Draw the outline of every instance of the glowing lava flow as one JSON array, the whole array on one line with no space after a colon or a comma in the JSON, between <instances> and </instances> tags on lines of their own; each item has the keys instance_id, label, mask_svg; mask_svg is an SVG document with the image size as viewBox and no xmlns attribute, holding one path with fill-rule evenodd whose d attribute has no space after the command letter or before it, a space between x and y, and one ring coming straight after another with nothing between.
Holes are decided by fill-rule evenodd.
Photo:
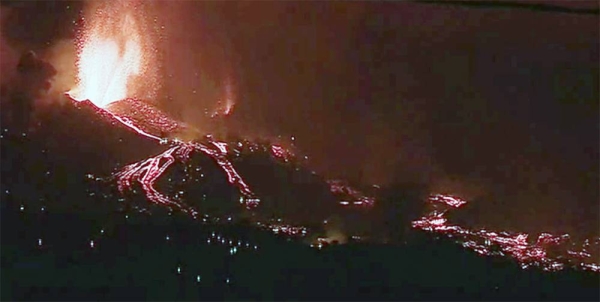
<instances>
[{"instance_id":1,"label":"glowing lava flow","mask_svg":"<svg viewBox=\"0 0 600 302\"><path fill-rule=\"evenodd\" d=\"M156 156L137 163L128 165L115 175L118 181L118 185L119 191L123 193L132 188L132 183L136 181L141 184L145 192L147 198L154 203L165 205L170 207L174 206L196 217L197 211L186 205L172 200L158 192L154 187L155 181L165 172L168 167L176 161L186 162L193 151L200 151L208 155L215 160L227 175L229 183L236 186L244 197L251 202L246 202L246 207L250 209L255 207L259 204L252 191L235 169L232 164L226 157L227 153L225 148L226 144L221 142L214 142L210 143L217 149L212 149L204 144L191 142L185 143L179 142L175 142L175 146Z\"/></svg>"},{"instance_id":2,"label":"glowing lava flow","mask_svg":"<svg viewBox=\"0 0 600 302\"><path fill-rule=\"evenodd\" d=\"M217 142L211 143L216 149L199 143L172 141L148 132L131 118L110 111L110 105L119 101L125 101L134 96L139 92L156 89L157 84L150 69L151 65L156 63L150 43L143 43L151 36L149 31L143 27L144 23L137 21L145 18L141 2L119 1L109 1L95 4L78 40L79 50L77 64L78 69L77 86L66 94L76 101L88 101L98 108L101 115L114 119L139 134L162 143L170 143L171 147L159 155L127 166L115 175L118 180L118 187L121 192L130 189L135 181L140 183L148 199L155 203L178 208L195 216L197 212L185 204L166 197L155 189L154 184L174 162L187 160L192 151L200 151L212 157L227 174L229 182L238 187L242 195L253 201L247 207L258 205L250 189L227 158L226 144ZM169 132L180 124L161 115L148 116L148 112L156 112L133 98L128 103L144 119L152 119L158 127L159 132ZM230 113L233 107L232 90L228 85L226 93L227 107L225 113ZM152 88L143 87L144 82ZM140 81L142 74L144 81Z\"/></svg>"},{"instance_id":3,"label":"glowing lava flow","mask_svg":"<svg viewBox=\"0 0 600 302\"><path fill-rule=\"evenodd\" d=\"M587 240L583 247L577 248L571 242L568 234L558 236L546 233L542 233L534 243L530 244L527 239L530 235L522 233L496 232L485 230L473 230L450 224L445 216L447 210L440 211L437 209L412 223L413 227L427 231L444 234L458 239L464 247L469 248L482 255L491 255L510 256L514 258L525 268L534 265L540 266L545 270L552 271L561 270L568 264L588 270L600 272L600 266L596 263L591 263L592 257L588 250L592 244ZM442 205L454 208L459 208L468 202L452 196L437 194L429 197L428 202L435 205ZM567 249L565 255L553 256L556 250L561 249ZM600 237L593 243L600 246Z\"/></svg>"},{"instance_id":4,"label":"glowing lava flow","mask_svg":"<svg viewBox=\"0 0 600 302\"><path fill-rule=\"evenodd\" d=\"M171 200L160 193L154 188L154 183L175 160L175 152L182 153L182 148L177 146L169 149L158 156L124 167L116 176L119 178L118 187L121 192L124 192L126 188L131 188L132 180L138 180L146 193L148 199L156 203L168 206L175 206L187 213L191 214L195 217L197 212L181 203L176 202ZM162 163L164 159L166 162Z\"/></svg>"}]
</instances>

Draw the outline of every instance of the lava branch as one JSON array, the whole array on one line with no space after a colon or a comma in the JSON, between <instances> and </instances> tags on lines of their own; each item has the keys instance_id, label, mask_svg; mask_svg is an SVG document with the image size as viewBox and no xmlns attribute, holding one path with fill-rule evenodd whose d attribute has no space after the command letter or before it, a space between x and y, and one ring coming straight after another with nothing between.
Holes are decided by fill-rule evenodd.
<instances>
[{"instance_id":1,"label":"lava branch","mask_svg":"<svg viewBox=\"0 0 600 302\"><path fill-rule=\"evenodd\" d=\"M179 149L179 145L171 148L159 155L154 157L125 167L115 176L119 178L118 187L122 193L127 188L131 188L131 181L134 177L142 186L148 199L153 202L169 206L175 206L185 212L190 214L195 217L197 213L195 210L183 204L171 200L159 192L154 187L154 183L175 160L173 153ZM166 163L160 164L163 159L166 159Z\"/></svg>"},{"instance_id":2,"label":"lava branch","mask_svg":"<svg viewBox=\"0 0 600 302\"><path fill-rule=\"evenodd\" d=\"M254 196L254 193L250 190L249 186L245 183L243 179L234 168L232 163L226 158L227 152L226 148L227 144L222 142L211 142L216 148L217 146L218 151L212 150L201 144L196 143L191 145L215 159L219 165L226 173L228 177L228 181L233 185L237 186L241 193L246 197L250 198Z\"/></svg>"},{"instance_id":3,"label":"lava branch","mask_svg":"<svg viewBox=\"0 0 600 302\"><path fill-rule=\"evenodd\" d=\"M235 169L232 164L226 157L226 144L221 142L211 142L218 150L213 150L205 145L198 143L189 143L175 142L176 145L158 155L136 163L128 165L115 175L118 180L118 188L121 193L131 189L132 184L135 180L141 184L147 198L152 202L168 206L174 206L187 213L192 214L195 218L197 211L190 207L182 203L174 201L157 191L154 185L157 179L162 176L167 169L177 160L184 162L188 159L193 151L199 151L205 153L215 160L227 175L229 183L237 187L242 195L253 202L246 202L246 207L250 209L257 206L256 199L252 198L254 194L249 187ZM138 133L145 134L143 131L135 129ZM162 160L167 161L161 165Z\"/></svg>"},{"instance_id":4,"label":"lava branch","mask_svg":"<svg viewBox=\"0 0 600 302\"><path fill-rule=\"evenodd\" d=\"M547 233L542 233L532 245L527 240L530 235L522 233L496 232L485 230L472 230L456 225L449 224L445 215L448 210L438 211L437 209L420 219L412 222L412 226L422 230L444 234L458 239L464 247L469 248L482 255L491 255L510 256L514 258L521 264L523 269L533 265L541 266L544 270L553 271L564 269L565 265L561 259L552 257L548 251L549 247L563 245L569 242L570 238L569 234L559 235L554 235ZM586 244L578 252L572 248L566 251L566 255L572 260L577 261L575 265L587 270L600 272L600 266L595 263L586 263L582 261L591 259L591 254L585 249L588 244L586 240ZM442 205L452 208L459 208L466 204L464 200L450 196L437 194L430 196L428 202L434 205ZM596 244L600 244L600 239L596 239Z\"/></svg>"},{"instance_id":5,"label":"lava branch","mask_svg":"<svg viewBox=\"0 0 600 302\"><path fill-rule=\"evenodd\" d=\"M173 141L147 133L128 119L120 116L102 108L97 107L98 110L107 114L128 128L141 135L161 143L170 142L173 146L159 155L126 166L114 175L117 179L119 192L123 193L127 190L130 190L133 182L136 181L141 184L148 199L155 203L170 206L174 206L189 214L196 215L197 211L182 203L174 201L160 193L155 189L154 184L174 162L178 160L182 162L187 161L193 151L199 151L204 153L214 159L221 168L227 175L229 183L235 186L239 189L241 194L249 200L246 204L247 209L253 208L257 206L255 195L227 158L227 143L214 141L210 143L217 149L213 149L201 143ZM161 165L162 160L167 160Z\"/></svg>"}]
</instances>

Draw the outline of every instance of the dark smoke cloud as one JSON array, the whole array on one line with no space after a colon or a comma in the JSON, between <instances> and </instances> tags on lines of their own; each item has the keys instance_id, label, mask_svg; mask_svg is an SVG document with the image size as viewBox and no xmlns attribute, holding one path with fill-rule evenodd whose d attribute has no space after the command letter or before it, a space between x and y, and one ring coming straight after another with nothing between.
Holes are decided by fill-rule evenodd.
<instances>
[{"instance_id":1,"label":"dark smoke cloud","mask_svg":"<svg viewBox=\"0 0 600 302\"><path fill-rule=\"evenodd\" d=\"M54 47L63 41L71 41L74 36L79 11L83 4L79 1L2 1L0 9L0 44L1 106L3 125L11 125L11 130L16 132L32 130L39 121L40 114L44 111L40 105L55 103L50 100L58 99L57 94L48 93L55 84L55 80L58 73L57 68L49 62ZM69 68L74 68L72 60Z\"/></svg>"},{"instance_id":2,"label":"dark smoke cloud","mask_svg":"<svg viewBox=\"0 0 600 302\"><path fill-rule=\"evenodd\" d=\"M2 118L7 118L15 125L21 129L24 129L29 126L31 117L34 110L34 101L47 93L51 86L50 80L57 74L56 70L51 64L40 59L32 50L23 54L19 60L16 69L16 73L11 82L9 87L3 89L2 101L3 113Z\"/></svg>"},{"instance_id":3,"label":"dark smoke cloud","mask_svg":"<svg viewBox=\"0 0 600 302\"><path fill-rule=\"evenodd\" d=\"M22 50L33 50L38 51L46 49L50 47L57 41L61 39L71 39L75 37L76 31L75 23L85 2L83 1L2 1L0 4L6 16L3 16L2 23L2 34L6 41L13 47Z\"/></svg>"},{"instance_id":4,"label":"dark smoke cloud","mask_svg":"<svg viewBox=\"0 0 600 302\"><path fill-rule=\"evenodd\" d=\"M65 43L73 44L81 11L84 1L1 1L0 34L1 43L0 50L1 80L4 105L22 113L16 114L26 121L34 109L36 102L47 97L47 93L55 84L55 77L60 70L61 77L65 73L62 65L58 66L50 63L56 52L54 48ZM74 60L69 60L68 69L74 69ZM74 56L74 52L72 51L67 55Z\"/></svg>"}]
</instances>

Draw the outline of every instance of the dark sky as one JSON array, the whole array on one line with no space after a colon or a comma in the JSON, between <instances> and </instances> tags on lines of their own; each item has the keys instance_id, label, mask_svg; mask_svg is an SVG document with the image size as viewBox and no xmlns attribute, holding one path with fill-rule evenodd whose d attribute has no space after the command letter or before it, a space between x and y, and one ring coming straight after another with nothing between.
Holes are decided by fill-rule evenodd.
<instances>
[{"instance_id":1,"label":"dark sky","mask_svg":"<svg viewBox=\"0 0 600 302\"><path fill-rule=\"evenodd\" d=\"M534 216L536 224L567 231L577 228L598 230L598 160L599 42L598 15L572 14L516 9L486 9L449 5L389 2L239 2L170 1L155 3L155 12L165 25L162 47L164 58L164 78L162 106L201 128L207 126L203 111L222 96L224 79L229 78L234 82L237 103L233 121L239 131L247 134L295 136L298 148L309 155L314 168L328 175L355 178L362 173L366 182L381 183L392 181L426 181L435 189L477 200L495 215L482 215L500 224L516 220L519 227L535 225L528 222ZM22 21L32 30L52 23L60 28L72 15L44 9L37 21ZM21 33L22 37L10 36L11 44L43 48L42 39ZM574 2L542 1L565 6L598 8L596 2ZM12 30L11 24L3 24L3 34ZM32 4L29 13L43 10Z\"/></svg>"}]
</instances>

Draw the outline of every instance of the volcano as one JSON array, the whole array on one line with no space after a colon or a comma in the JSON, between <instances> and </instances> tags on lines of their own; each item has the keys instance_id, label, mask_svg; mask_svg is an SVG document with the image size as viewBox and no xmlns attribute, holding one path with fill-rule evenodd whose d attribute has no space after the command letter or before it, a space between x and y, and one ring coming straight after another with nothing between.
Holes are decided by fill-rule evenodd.
<instances>
[{"instance_id":1,"label":"volcano","mask_svg":"<svg viewBox=\"0 0 600 302\"><path fill-rule=\"evenodd\" d=\"M308 236L327 221L329 217L359 210L359 219L368 220L370 208L377 207L378 191L374 188L367 194L343 180L328 180L312 171L289 150L266 141L254 142L244 139L219 141L206 134L195 141L184 142L158 136L183 127L157 108L136 100L115 101L108 109L97 108L92 102L71 100L61 111L61 118L49 118L53 123L35 135L42 140L67 140L74 143L68 157L75 159L82 157L75 154L87 149L85 160L77 166L86 167L87 177L103 187L92 193L109 203L119 200L119 204L150 215L157 211L180 212L205 222L236 217L251 217L258 224L280 234L289 229L290 235ZM452 237L465 247L487 256L509 256L518 260L523 267L540 266L548 270L559 270L567 266L574 266L598 272L599 267L593 260L600 242L594 239L586 241L583 247L577 245L566 235L542 234L531 242L527 234L485 230L474 230L449 223L447 213L468 205L467 201L449 195L433 194L427 201L431 209L411 224L416 229ZM64 156L63 146L55 145L49 153ZM100 162L112 169L93 167ZM347 224L359 224L355 215ZM376 240L376 234L369 234L370 238ZM120 145L110 152L112 145ZM141 127L136 123L142 119Z\"/></svg>"},{"instance_id":2,"label":"volcano","mask_svg":"<svg viewBox=\"0 0 600 302\"><path fill-rule=\"evenodd\" d=\"M162 138L161 134L172 135L185 127L155 107L138 100L130 99L114 102L106 109L100 108L88 101L69 100L66 105L45 118L46 127L41 127L35 135L39 139L72 141L73 145L68 154L61 150L64 146L53 144L52 154L59 154L76 159L75 150L90 150L86 161L80 163L82 167L89 166L87 174L109 186L114 186L127 197L138 200L142 197L149 201L144 205L137 201L137 206L148 208L156 204L202 214L224 213L223 209L232 209L241 202L267 216L287 217L299 224L319 224L349 200L364 207L373 206L374 197L368 197L344 182L337 181L331 182L312 171L289 150L265 140L257 142L239 138L231 141L217 141L209 135L201 136L197 141L183 142L177 139ZM344 188L349 194L338 195L339 188ZM124 146L128 150L112 149L114 145ZM98 169L93 167L101 163L104 168ZM223 200L219 206L212 200ZM133 197L141 192L146 192L141 196ZM363 199L369 201L362 206ZM96 133L92 138L88 133Z\"/></svg>"}]
</instances>

